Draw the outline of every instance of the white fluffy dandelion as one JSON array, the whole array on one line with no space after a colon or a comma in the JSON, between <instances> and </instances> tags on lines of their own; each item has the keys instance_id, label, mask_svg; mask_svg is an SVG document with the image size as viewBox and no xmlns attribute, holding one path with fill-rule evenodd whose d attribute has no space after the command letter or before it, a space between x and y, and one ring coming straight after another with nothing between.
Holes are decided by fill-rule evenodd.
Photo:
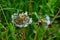
<instances>
[{"instance_id":1,"label":"white fluffy dandelion","mask_svg":"<svg viewBox=\"0 0 60 40\"><path fill-rule=\"evenodd\" d=\"M15 25L16 26L21 28L22 27L26 27L30 24L32 23L32 18L29 18L28 14L26 13L28 12L23 13L23 12L19 14L15 13L12 15L12 21Z\"/></svg>"},{"instance_id":2,"label":"white fluffy dandelion","mask_svg":"<svg viewBox=\"0 0 60 40\"><path fill-rule=\"evenodd\" d=\"M47 14L46 17L46 22L48 26L50 23L50 18Z\"/></svg>"},{"instance_id":3,"label":"white fluffy dandelion","mask_svg":"<svg viewBox=\"0 0 60 40\"><path fill-rule=\"evenodd\" d=\"M45 28L48 28L48 26L50 23L50 19L49 15L46 14L45 22L46 24L45 23Z\"/></svg>"}]
</instances>

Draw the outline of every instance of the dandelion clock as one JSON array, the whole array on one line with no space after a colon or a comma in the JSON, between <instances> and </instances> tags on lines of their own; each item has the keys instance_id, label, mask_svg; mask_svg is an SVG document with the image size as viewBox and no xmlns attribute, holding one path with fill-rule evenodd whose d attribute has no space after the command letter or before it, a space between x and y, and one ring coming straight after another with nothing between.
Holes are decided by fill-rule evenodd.
<instances>
[{"instance_id":1,"label":"dandelion clock","mask_svg":"<svg viewBox=\"0 0 60 40\"><path fill-rule=\"evenodd\" d=\"M14 26L22 28L23 26L26 27L30 24L32 23L32 18L29 18L28 14L26 13L28 12L23 13L23 12L19 14L15 13L12 15L12 22L16 25Z\"/></svg>"},{"instance_id":2,"label":"dandelion clock","mask_svg":"<svg viewBox=\"0 0 60 40\"><path fill-rule=\"evenodd\" d=\"M24 28L28 26L28 25L32 23L32 18L29 17L26 11L25 13L23 12L21 13L14 13L12 16L12 20L13 24L17 27L22 28L22 40L26 39L25 38L25 35Z\"/></svg>"}]
</instances>

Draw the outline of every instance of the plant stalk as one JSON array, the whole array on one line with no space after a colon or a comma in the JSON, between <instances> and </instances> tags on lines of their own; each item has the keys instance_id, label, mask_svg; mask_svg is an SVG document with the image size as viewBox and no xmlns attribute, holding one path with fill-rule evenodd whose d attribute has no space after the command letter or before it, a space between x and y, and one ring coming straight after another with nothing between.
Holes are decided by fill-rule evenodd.
<instances>
[{"instance_id":1,"label":"plant stalk","mask_svg":"<svg viewBox=\"0 0 60 40\"><path fill-rule=\"evenodd\" d=\"M25 38L25 36L24 27L22 27L22 40L26 39Z\"/></svg>"},{"instance_id":2,"label":"plant stalk","mask_svg":"<svg viewBox=\"0 0 60 40\"><path fill-rule=\"evenodd\" d=\"M31 10L32 5L31 4L32 0L30 0L29 3L29 16L31 12Z\"/></svg>"},{"instance_id":3,"label":"plant stalk","mask_svg":"<svg viewBox=\"0 0 60 40\"><path fill-rule=\"evenodd\" d=\"M60 8L59 11L57 13L54 17L52 21L51 22L52 24L60 12Z\"/></svg>"},{"instance_id":4,"label":"plant stalk","mask_svg":"<svg viewBox=\"0 0 60 40\"><path fill-rule=\"evenodd\" d=\"M37 40L38 33L40 28L38 26L38 30L37 28L35 35L34 40Z\"/></svg>"}]
</instances>

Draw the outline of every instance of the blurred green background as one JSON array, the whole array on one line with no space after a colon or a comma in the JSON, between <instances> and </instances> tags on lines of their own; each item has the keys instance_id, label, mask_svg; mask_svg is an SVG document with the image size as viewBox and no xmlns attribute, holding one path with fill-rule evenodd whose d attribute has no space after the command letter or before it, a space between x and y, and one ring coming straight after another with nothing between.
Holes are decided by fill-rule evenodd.
<instances>
[{"instance_id":1,"label":"blurred green background","mask_svg":"<svg viewBox=\"0 0 60 40\"><path fill-rule=\"evenodd\" d=\"M38 19L37 18L36 15L33 14L33 12L36 12L38 16L43 18L45 14L48 14L50 16L51 20L54 18L55 15L55 16L59 9L60 9L60 0L31 0L31 5L29 5L30 4L30 0L0 0L0 40L21 40L21 28L18 28L14 26L12 22L11 15L14 14L16 12L20 11L20 12L25 12L25 11L29 12L29 10L32 12L30 13L31 14L30 17L32 17L33 20L33 23L26 28L25 28L25 40L34 40L35 37L35 33L33 33L33 30L37 30L38 29L38 33L36 38L36 40L60 40L60 30L56 28L58 28L60 27L60 14L56 17L56 19L54 20L54 22L51 28L48 28L45 33L45 30L42 28L42 26L39 26L39 27L37 25L34 25L35 22L37 22ZM51 33L52 31L57 30L55 33L53 33L52 34L48 36L49 33ZM29 7L31 8L29 9ZM31 6L31 7L30 7Z\"/></svg>"}]
</instances>

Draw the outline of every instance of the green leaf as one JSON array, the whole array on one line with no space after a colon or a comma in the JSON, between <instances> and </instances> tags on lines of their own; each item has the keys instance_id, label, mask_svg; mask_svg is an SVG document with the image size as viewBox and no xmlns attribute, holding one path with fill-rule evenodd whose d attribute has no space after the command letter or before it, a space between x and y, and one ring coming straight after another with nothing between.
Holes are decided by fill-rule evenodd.
<instances>
[{"instance_id":1,"label":"green leaf","mask_svg":"<svg viewBox=\"0 0 60 40\"><path fill-rule=\"evenodd\" d=\"M4 27L3 26L0 22L0 29Z\"/></svg>"}]
</instances>

